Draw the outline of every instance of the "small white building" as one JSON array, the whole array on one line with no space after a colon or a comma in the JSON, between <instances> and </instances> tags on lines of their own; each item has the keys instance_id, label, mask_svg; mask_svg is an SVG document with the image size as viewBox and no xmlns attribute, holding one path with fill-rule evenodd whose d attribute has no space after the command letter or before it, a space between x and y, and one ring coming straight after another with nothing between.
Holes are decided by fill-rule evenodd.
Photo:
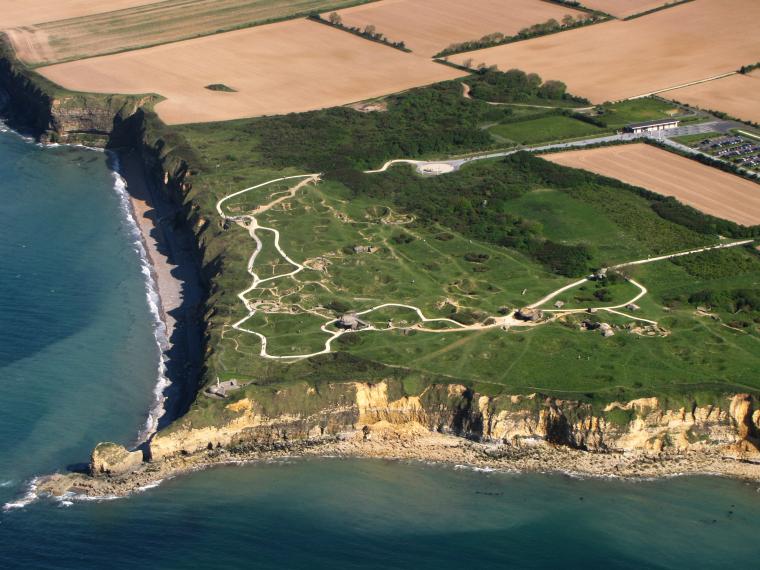
<instances>
[{"instance_id":1,"label":"small white building","mask_svg":"<svg viewBox=\"0 0 760 570\"><path fill-rule=\"evenodd\" d=\"M636 134L636 133L653 132L666 130L676 128L679 126L680 121L675 119L662 119L660 120L656 120L630 124L625 127L624 131Z\"/></svg>"}]
</instances>

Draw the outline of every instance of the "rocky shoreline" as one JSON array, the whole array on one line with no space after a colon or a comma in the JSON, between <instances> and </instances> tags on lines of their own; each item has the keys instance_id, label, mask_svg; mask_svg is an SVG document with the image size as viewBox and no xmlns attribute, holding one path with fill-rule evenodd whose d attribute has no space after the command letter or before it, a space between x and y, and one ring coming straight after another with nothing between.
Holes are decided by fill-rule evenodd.
<instances>
[{"instance_id":1,"label":"rocky shoreline","mask_svg":"<svg viewBox=\"0 0 760 570\"><path fill-rule=\"evenodd\" d=\"M370 429L343 433L331 438L295 442L268 447L244 446L214 449L186 455L180 454L155 462L145 463L126 475L97 477L81 474L57 474L40 478L36 482L36 495L70 499L122 497L154 487L168 479L217 466L268 461L286 458L356 458L422 462L479 469L529 473L562 473L583 477L617 478L634 480L691 475L725 476L760 483L760 463L741 459L738 450L728 449L680 453L616 452L589 452L537 440L528 444L517 445L475 442L458 436L432 432L416 423L396 425L380 421Z\"/></svg>"}]
</instances>

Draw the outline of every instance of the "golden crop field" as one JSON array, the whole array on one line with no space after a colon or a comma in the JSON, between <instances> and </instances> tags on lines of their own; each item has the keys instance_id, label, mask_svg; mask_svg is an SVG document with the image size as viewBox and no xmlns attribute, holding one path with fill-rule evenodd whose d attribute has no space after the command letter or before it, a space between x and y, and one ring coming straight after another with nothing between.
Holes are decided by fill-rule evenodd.
<instances>
[{"instance_id":1,"label":"golden crop field","mask_svg":"<svg viewBox=\"0 0 760 570\"><path fill-rule=\"evenodd\" d=\"M404 41L407 47L420 54L431 56L452 44L476 39L497 31L511 36L524 28L553 18L559 21L566 15L583 16L583 12L538 0L472 0L465 2L458 0L382 0L338 11L345 25L362 28L368 25L374 25L377 31L383 33L392 41Z\"/></svg>"},{"instance_id":2,"label":"golden crop field","mask_svg":"<svg viewBox=\"0 0 760 570\"><path fill-rule=\"evenodd\" d=\"M71 90L106 93L157 93L167 98L156 106L156 112L167 124L203 122L303 111L346 104L462 76L461 72L417 55L403 52L309 20L300 19L225 33L133 51L39 68L39 73ZM224 84L236 92L213 91L205 87L212 84Z\"/></svg>"},{"instance_id":3,"label":"golden crop field","mask_svg":"<svg viewBox=\"0 0 760 570\"><path fill-rule=\"evenodd\" d=\"M355 0L170 0L149 2L145 0L119 0L99 3L69 0L63 1L45 0L31 10L32 18L20 19L24 13L18 6L12 9L19 14L19 18L7 20L0 16L0 27L5 28L20 59L31 64L48 64L112 53L207 35L306 14L312 12L339 8L359 3ZM82 11L85 5L108 6L110 11L98 14L92 7L89 11ZM0 0L0 5L23 5L28 3L6 0ZM43 7L51 8L47 13Z\"/></svg>"},{"instance_id":4,"label":"golden crop field","mask_svg":"<svg viewBox=\"0 0 760 570\"><path fill-rule=\"evenodd\" d=\"M672 88L734 71L742 65L756 61L760 52L760 3L756 0L696 0L629 21L612 21L524 41L451 56L451 60L460 64L470 59L475 63L495 64L502 70L516 68L565 81L571 93L585 97L596 103L619 100Z\"/></svg>"},{"instance_id":5,"label":"golden crop field","mask_svg":"<svg viewBox=\"0 0 760 570\"><path fill-rule=\"evenodd\" d=\"M707 82L662 93L661 96L703 109L721 111L742 120L760 123L760 71L744 75L738 74Z\"/></svg>"},{"instance_id":6,"label":"golden crop field","mask_svg":"<svg viewBox=\"0 0 760 570\"><path fill-rule=\"evenodd\" d=\"M619 18L623 18L633 15L642 13L652 9L657 8L676 1L677 0L584 0L582 3L585 7L601 11Z\"/></svg>"},{"instance_id":7,"label":"golden crop field","mask_svg":"<svg viewBox=\"0 0 760 570\"><path fill-rule=\"evenodd\" d=\"M655 147L641 143L570 151L543 155L543 158L562 165L586 170L623 181L663 195L675 197L682 202L708 214L744 225L760 224L760 185L754 182Z\"/></svg>"},{"instance_id":8,"label":"golden crop field","mask_svg":"<svg viewBox=\"0 0 760 570\"><path fill-rule=\"evenodd\" d=\"M33 2L21 0L0 0L0 29L21 26L27 26L33 24L80 17L103 12L108 12L151 3L156 0L110 0L106 2L93 2L93 0L37 0Z\"/></svg>"}]
</instances>

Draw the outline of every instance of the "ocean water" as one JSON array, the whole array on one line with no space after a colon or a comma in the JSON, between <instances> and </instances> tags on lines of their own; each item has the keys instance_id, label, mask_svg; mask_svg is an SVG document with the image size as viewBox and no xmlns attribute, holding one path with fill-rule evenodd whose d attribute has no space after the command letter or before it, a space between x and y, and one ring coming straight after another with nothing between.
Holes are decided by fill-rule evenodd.
<instances>
[{"instance_id":1,"label":"ocean water","mask_svg":"<svg viewBox=\"0 0 760 570\"><path fill-rule=\"evenodd\" d=\"M159 358L134 226L127 223L122 197L114 189L115 181L105 153L65 147L43 149L9 132L0 133L0 358L0 503L31 475L85 461L96 441L111 439L125 443L134 442L145 425L154 397Z\"/></svg>"},{"instance_id":2,"label":"ocean water","mask_svg":"<svg viewBox=\"0 0 760 570\"><path fill-rule=\"evenodd\" d=\"M448 466L364 460L310 459L221 467L169 480L126 499L69 503L44 500L0 511L0 568L372 568L756 568L760 559L760 485L711 477L690 477L638 482L580 479L565 476L486 472ZM94 443L105 438L125 443L136 441L155 399L159 355L140 254L104 154L82 149L37 147L10 133L0 133L0 416L0 504L18 504L33 476L85 461Z\"/></svg>"}]
</instances>

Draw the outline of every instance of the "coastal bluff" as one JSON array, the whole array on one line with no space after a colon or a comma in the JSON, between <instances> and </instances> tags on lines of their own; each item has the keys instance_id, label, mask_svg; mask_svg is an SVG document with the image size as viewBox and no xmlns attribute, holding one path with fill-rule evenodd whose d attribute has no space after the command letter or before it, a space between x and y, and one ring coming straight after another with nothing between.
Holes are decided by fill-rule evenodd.
<instances>
[{"instance_id":1,"label":"coastal bluff","mask_svg":"<svg viewBox=\"0 0 760 570\"><path fill-rule=\"evenodd\" d=\"M515 446L545 443L592 452L684 452L720 448L729 453L759 456L760 411L754 398L746 393L727 397L721 405L693 405L672 409L655 398L644 398L623 403L613 402L597 412L591 404L534 394L486 396L461 385L432 385L416 396L398 395L401 389L390 380L374 384L362 383L331 384L319 394L306 385L279 390L273 400L266 402L247 397L228 404L225 409L228 418L217 425L199 425L193 422L193 411L153 438L149 446L151 459L155 461L178 454L190 454L222 447L268 446L293 440L317 440L351 432L370 433L375 426L407 426L411 424L430 432L447 434L483 442Z\"/></svg>"},{"instance_id":2,"label":"coastal bluff","mask_svg":"<svg viewBox=\"0 0 760 570\"><path fill-rule=\"evenodd\" d=\"M708 401L686 395L670 400L663 397L647 397L617 402L562 399L548 394L485 394L462 384L437 383L408 393L399 377L372 375L373 381L332 381L332 374L314 369L316 383L251 384L221 400L211 400L189 386L185 398L197 397L186 413L180 405L179 417L150 438L143 453L112 443L101 444L93 450L89 474L61 474L40 478L36 486L40 494L124 495L168 477L212 465L290 456L324 455L434 461L496 468L543 471L569 471L594 475L634 477L709 472L760 480L760 412L756 396L744 393L715 395ZM219 269L218 247L211 229L220 234L225 228L213 225L191 193L197 159L182 138L162 124L150 109L151 96L115 96L64 92L14 62L12 54L0 53L0 82L8 92L2 98L11 125L24 125L42 142L76 143L137 151L151 180L180 206L175 221L193 231L203 281L210 284ZM205 299L206 325L215 314L214 299Z\"/></svg>"},{"instance_id":3,"label":"coastal bluff","mask_svg":"<svg viewBox=\"0 0 760 570\"><path fill-rule=\"evenodd\" d=\"M214 465L297 456L371 457L388 459L417 460L526 471L563 471L595 476L646 477L693 473L713 473L760 481L760 411L757 400L749 394L727 395L719 404L670 406L654 397L613 403L597 411L591 404L539 395L482 395L462 385L431 385L414 397L402 393L400 382L389 380L375 383L351 382L328 384L318 392L304 382L257 399L251 392L225 404L223 415L212 422L196 408L154 436L148 444L147 461L137 464L138 454L112 444L100 444L93 455L93 475L71 474L49 476L38 481L38 493L57 495L76 493L89 496L124 495L172 476Z\"/></svg>"},{"instance_id":4,"label":"coastal bluff","mask_svg":"<svg viewBox=\"0 0 760 570\"><path fill-rule=\"evenodd\" d=\"M11 126L31 135L42 143L80 144L95 147L132 146L133 134L124 132L124 128L137 113L150 107L159 97L152 94L134 96L72 92L59 87L29 69L18 60L10 47L0 33L0 113Z\"/></svg>"}]
</instances>

